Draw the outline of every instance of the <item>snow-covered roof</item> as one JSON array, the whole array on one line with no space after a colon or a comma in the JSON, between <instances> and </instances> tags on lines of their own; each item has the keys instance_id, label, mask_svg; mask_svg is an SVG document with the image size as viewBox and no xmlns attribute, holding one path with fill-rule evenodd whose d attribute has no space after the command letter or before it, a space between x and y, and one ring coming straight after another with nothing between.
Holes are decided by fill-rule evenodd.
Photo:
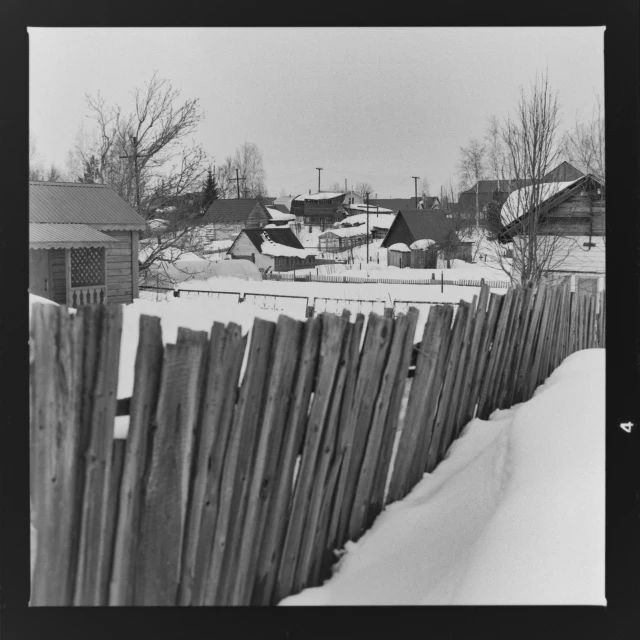
<instances>
[{"instance_id":1,"label":"snow-covered roof","mask_svg":"<svg viewBox=\"0 0 640 640\"><path fill-rule=\"evenodd\" d=\"M263 255L267 255L273 257L296 257L304 259L317 254L317 251L306 249L299 249L274 242L266 233L262 233L262 240L261 251Z\"/></svg>"},{"instance_id":2,"label":"snow-covered roof","mask_svg":"<svg viewBox=\"0 0 640 640\"><path fill-rule=\"evenodd\" d=\"M273 220L284 221L295 220L296 216L291 214L284 213L277 209L269 207L265 207Z\"/></svg>"},{"instance_id":3,"label":"snow-covered roof","mask_svg":"<svg viewBox=\"0 0 640 640\"><path fill-rule=\"evenodd\" d=\"M395 213L391 209L383 208L375 205L369 204L369 211L371 212L388 213L386 214ZM365 204L356 203L348 205L348 209L354 209L363 211L367 212L367 205Z\"/></svg>"},{"instance_id":4,"label":"snow-covered roof","mask_svg":"<svg viewBox=\"0 0 640 640\"><path fill-rule=\"evenodd\" d=\"M388 250L403 252L410 252L410 248L405 244L403 243L396 243L387 248L390 249Z\"/></svg>"},{"instance_id":5,"label":"snow-covered roof","mask_svg":"<svg viewBox=\"0 0 640 640\"><path fill-rule=\"evenodd\" d=\"M293 199L298 200L312 200L331 199L342 196L347 194L344 192L320 192L313 194L303 194Z\"/></svg>"},{"instance_id":6,"label":"snow-covered roof","mask_svg":"<svg viewBox=\"0 0 640 640\"><path fill-rule=\"evenodd\" d=\"M540 190L537 202L533 202L534 195L533 190L535 185L530 185L514 191L508 196L501 209L501 220L504 225L508 224L518 219L528 211L534 204L539 205L557 194L561 191L573 185L581 178L572 181L543 183L537 186Z\"/></svg>"},{"instance_id":7,"label":"snow-covered roof","mask_svg":"<svg viewBox=\"0 0 640 640\"><path fill-rule=\"evenodd\" d=\"M349 227L335 228L327 230L319 235L320 239L328 235L326 234L332 234L341 237L347 237L362 236L366 235L366 226L362 225L357 225L359 226Z\"/></svg>"},{"instance_id":8,"label":"snow-covered roof","mask_svg":"<svg viewBox=\"0 0 640 640\"><path fill-rule=\"evenodd\" d=\"M435 241L431 239L419 239L414 242L410 245L410 249L425 249L435 244Z\"/></svg>"},{"instance_id":9,"label":"snow-covered roof","mask_svg":"<svg viewBox=\"0 0 640 640\"><path fill-rule=\"evenodd\" d=\"M380 213L380 215L376 215L372 213L369 213L369 223L370 229L376 228L389 229L391 226L395 217L392 212L388 213ZM366 224L367 220L367 213L351 215L347 217L339 223L341 226L361 224Z\"/></svg>"}]
</instances>

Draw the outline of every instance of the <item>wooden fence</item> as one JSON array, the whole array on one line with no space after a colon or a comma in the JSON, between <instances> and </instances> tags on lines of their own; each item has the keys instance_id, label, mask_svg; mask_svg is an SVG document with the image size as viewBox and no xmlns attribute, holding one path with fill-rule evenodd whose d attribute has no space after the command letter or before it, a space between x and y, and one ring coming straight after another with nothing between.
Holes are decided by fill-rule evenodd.
<instances>
[{"instance_id":1,"label":"wooden fence","mask_svg":"<svg viewBox=\"0 0 640 640\"><path fill-rule=\"evenodd\" d=\"M566 285L494 294L485 285L471 303L460 301L456 314L452 305L432 306L419 345L413 345L418 313L414 308L394 319L371 314L365 327L364 316L322 314L302 322L283 316L275 323L256 318L249 340L238 325L214 322L210 333L179 328L176 344L163 345L160 318L141 316L127 439L113 440L122 314L121 305L87 306L72 314L64 307L34 304L31 331L31 499L38 539L31 605L271 605L329 577L335 550L360 537L387 504L403 498L422 477L436 467L466 423L476 415L486 420L493 410L524 401L566 356L579 349L604 346L604 296L575 296ZM417 351L414 376L406 375Z\"/></svg>"}]
</instances>

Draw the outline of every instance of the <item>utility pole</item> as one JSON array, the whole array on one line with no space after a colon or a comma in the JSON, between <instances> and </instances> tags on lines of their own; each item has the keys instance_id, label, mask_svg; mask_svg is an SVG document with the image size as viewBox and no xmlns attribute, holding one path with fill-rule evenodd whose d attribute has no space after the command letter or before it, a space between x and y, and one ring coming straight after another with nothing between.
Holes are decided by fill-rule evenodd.
<instances>
[{"instance_id":1,"label":"utility pole","mask_svg":"<svg viewBox=\"0 0 640 640\"><path fill-rule=\"evenodd\" d=\"M366 218L367 222L366 235L366 249L367 265L368 269L369 255L369 192L366 192Z\"/></svg>"},{"instance_id":2,"label":"utility pole","mask_svg":"<svg viewBox=\"0 0 640 640\"><path fill-rule=\"evenodd\" d=\"M315 169L318 170L318 192L320 192L320 172L324 169L320 167Z\"/></svg>"},{"instance_id":3,"label":"utility pole","mask_svg":"<svg viewBox=\"0 0 640 640\"><path fill-rule=\"evenodd\" d=\"M414 179L415 191L416 207L416 211L418 207L417 188L417 179L418 181L419 177L412 176L413 180Z\"/></svg>"},{"instance_id":4,"label":"utility pole","mask_svg":"<svg viewBox=\"0 0 640 640\"><path fill-rule=\"evenodd\" d=\"M141 155L137 153L138 139L136 136L130 136L133 148L133 155L128 155L120 156L121 159L133 159L134 163L134 173L136 185L136 209L139 214L140 212L140 179L137 158L143 158L150 157L147 155Z\"/></svg>"},{"instance_id":5,"label":"utility pole","mask_svg":"<svg viewBox=\"0 0 640 640\"><path fill-rule=\"evenodd\" d=\"M230 178L229 180L232 181L236 181L237 185L237 196L239 200L240 198L240 194L239 183L241 180L244 181L247 179L245 177L241 178L239 178L239 171L236 167L236 178L234 179Z\"/></svg>"}]
</instances>

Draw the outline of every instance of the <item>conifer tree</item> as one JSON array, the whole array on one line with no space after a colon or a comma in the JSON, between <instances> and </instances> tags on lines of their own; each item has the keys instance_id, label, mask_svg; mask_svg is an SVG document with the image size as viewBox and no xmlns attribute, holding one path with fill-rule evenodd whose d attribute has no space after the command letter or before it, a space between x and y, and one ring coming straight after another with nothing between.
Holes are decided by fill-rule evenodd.
<instances>
[{"instance_id":1,"label":"conifer tree","mask_svg":"<svg viewBox=\"0 0 640 640\"><path fill-rule=\"evenodd\" d=\"M219 191L215 175L215 173L209 168L207 172L207 176L204 183L203 190L203 209L206 211L213 201L219 198Z\"/></svg>"}]
</instances>

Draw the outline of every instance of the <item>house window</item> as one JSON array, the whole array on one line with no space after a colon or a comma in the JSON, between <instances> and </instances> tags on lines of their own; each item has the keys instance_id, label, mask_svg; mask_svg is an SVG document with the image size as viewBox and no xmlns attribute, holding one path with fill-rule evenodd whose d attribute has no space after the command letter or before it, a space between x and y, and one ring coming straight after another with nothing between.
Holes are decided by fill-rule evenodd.
<instances>
[{"instance_id":1,"label":"house window","mask_svg":"<svg viewBox=\"0 0 640 640\"><path fill-rule=\"evenodd\" d=\"M105 248L78 248L76 249L71 249L71 288L101 285L105 284Z\"/></svg>"}]
</instances>

